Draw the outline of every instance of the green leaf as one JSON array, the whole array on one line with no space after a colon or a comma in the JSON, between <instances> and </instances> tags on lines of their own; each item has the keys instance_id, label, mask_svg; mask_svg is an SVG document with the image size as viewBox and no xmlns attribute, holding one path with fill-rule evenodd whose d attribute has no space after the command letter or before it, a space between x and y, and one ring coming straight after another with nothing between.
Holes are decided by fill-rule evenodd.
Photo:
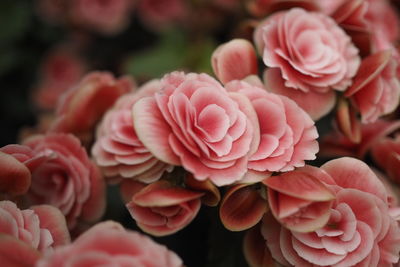
<instances>
[{"instance_id":1,"label":"green leaf","mask_svg":"<svg viewBox=\"0 0 400 267\"><path fill-rule=\"evenodd\" d=\"M187 43L182 33L177 31L173 31L167 33L162 36L158 44L144 51L132 54L129 58L124 72L131 74L136 77L141 77L152 78L159 77L166 73L179 69L182 69L185 59L185 52Z\"/></svg>"}]
</instances>

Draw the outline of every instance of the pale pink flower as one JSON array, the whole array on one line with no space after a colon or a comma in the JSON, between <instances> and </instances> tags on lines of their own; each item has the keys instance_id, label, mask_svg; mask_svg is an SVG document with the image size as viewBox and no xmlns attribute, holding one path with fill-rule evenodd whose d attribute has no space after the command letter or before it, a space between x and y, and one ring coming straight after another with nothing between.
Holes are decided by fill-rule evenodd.
<instances>
[{"instance_id":1,"label":"pale pink flower","mask_svg":"<svg viewBox=\"0 0 400 267\"><path fill-rule=\"evenodd\" d=\"M56 248L53 252L48 253L37 263L36 267L57 267L100 266L141 266L156 267L160 266L167 267L183 267L182 260L174 253L170 251L164 246L158 244L149 238L136 232L126 230L119 224L114 222L108 221L96 225L80 236L71 244L66 246Z\"/></svg>"},{"instance_id":2,"label":"pale pink flower","mask_svg":"<svg viewBox=\"0 0 400 267\"><path fill-rule=\"evenodd\" d=\"M260 141L256 152L249 157L248 168L258 172L266 172L287 171L292 170L296 167L304 166L304 160L315 160L315 155L318 151L318 142L316 141L318 133L313 121L296 103L287 97L267 92L262 88L255 86L243 81L232 81L226 85L227 90L245 95L251 102L253 107L256 112L259 124Z\"/></svg>"},{"instance_id":3,"label":"pale pink flower","mask_svg":"<svg viewBox=\"0 0 400 267\"><path fill-rule=\"evenodd\" d=\"M211 61L214 73L221 82L225 84L226 83L233 80L240 80L245 78L250 75L256 75L258 72L258 67L257 58L255 50L253 46L249 41L242 39L235 39L221 45L213 52Z\"/></svg>"},{"instance_id":4,"label":"pale pink flower","mask_svg":"<svg viewBox=\"0 0 400 267\"><path fill-rule=\"evenodd\" d=\"M0 201L0 234L9 235L25 243L33 248L43 252L48 249L57 246L67 244L71 241L64 217L58 209L48 205L44 205L33 207L29 209L21 210L12 201Z\"/></svg>"},{"instance_id":5,"label":"pale pink flower","mask_svg":"<svg viewBox=\"0 0 400 267\"><path fill-rule=\"evenodd\" d=\"M280 69L285 80L285 85L291 88L300 90L307 93L311 91L315 92L324 93L334 90L344 91L351 83L351 79L355 75L360 63L360 58L358 54L358 50L352 43L350 38L336 23L333 19L321 13L315 12L308 12L299 8L293 8L293 9L276 13L269 17L258 26L254 36L258 49L262 53L264 62L268 67Z\"/></svg>"},{"instance_id":6,"label":"pale pink flower","mask_svg":"<svg viewBox=\"0 0 400 267\"><path fill-rule=\"evenodd\" d=\"M143 144L137 136L133 125L132 112L133 105L141 98L147 96L151 96L161 88L160 83L157 79L144 85L135 92L124 95L116 102L114 107L106 113L102 122L97 129L97 136L96 141L92 149L92 154L96 161L97 165L101 167L105 176L112 178L131 178L142 182L149 183L153 182L159 179L164 171L171 171L173 167L157 159Z\"/></svg>"},{"instance_id":7,"label":"pale pink flower","mask_svg":"<svg viewBox=\"0 0 400 267\"><path fill-rule=\"evenodd\" d=\"M77 221L92 222L100 218L104 211L105 205L105 199L104 182L98 169L94 163L90 161L86 152L77 138L72 135L62 134L49 134L31 137L24 141L24 145L28 146L31 150L33 155L31 160L36 163L29 166L32 175L31 186L25 197L27 202L32 205L41 204L48 204L59 208L66 218L70 230L76 225ZM24 154L24 156L29 156L29 154Z\"/></svg>"},{"instance_id":8,"label":"pale pink flower","mask_svg":"<svg viewBox=\"0 0 400 267\"><path fill-rule=\"evenodd\" d=\"M356 76L355 76L353 85L346 91L345 96L350 97L354 104L361 114L362 122L365 123L370 123L376 121L380 117L394 111L398 106L400 98L400 84L397 78L396 67L397 69L397 64L391 56L392 54L390 50L384 50L369 56L362 61L360 68Z\"/></svg>"},{"instance_id":9,"label":"pale pink flower","mask_svg":"<svg viewBox=\"0 0 400 267\"><path fill-rule=\"evenodd\" d=\"M133 116L134 124L138 137L149 150L159 159L173 165L180 165L193 174L196 179L201 180L209 179L215 184L219 186L230 184L241 179L247 170L248 153L252 154L258 145L259 134L257 118L254 110L249 100L238 93L228 92L213 78L205 74L185 74L178 71L165 76L161 81L162 89L155 96L142 98L133 106Z\"/></svg>"},{"instance_id":10,"label":"pale pink flower","mask_svg":"<svg viewBox=\"0 0 400 267\"><path fill-rule=\"evenodd\" d=\"M335 192L335 199L329 212L329 219L325 225L310 232L300 232L284 228L269 216L264 217L261 231L275 260L284 265L295 266L389 266L398 262L400 249L400 229L397 222L390 214L388 204L388 194L383 184L366 164L358 160L350 158L340 158L329 162L322 166L320 172L324 174L319 176L316 172L312 173ZM298 200L286 201L286 210L291 211L290 207L300 207ZM307 219L318 217L318 212L311 212L310 214L300 213ZM293 189L293 185L287 184L286 187ZM306 183L306 188L310 188Z\"/></svg>"},{"instance_id":11,"label":"pale pink flower","mask_svg":"<svg viewBox=\"0 0 400 267\"><path fill-rule=\"evenodd\" d=\"M71 18L72 22L80 26L94 30L103 34L115 34L120 32L125 29L128 25L133 6L131 0L73 0L68 11Z\"/></svg>"},{"instance_id":12,"label":"pale pink flower","mask_svg":"<svg viewBox=\"0 0 400 267\"><path fill-rule=\"evenodd\" d=\"M114 103L121 95L130 91L134 88L134 83L130 77L123 77L117 80L110 72L91 72L83 77L80 82L70 89L63 95L58 104L56 113L57 117L50 127L51 132L73 133L83 140L89 141L96 125L101 119L103 115Z\"/></svg>"},{"instance_id":13,"label":"pale pink flower","mask_svg":"<svg viewBox=\"0 0 400 267\"><path fill-rule=\"evenodd\" d=\"M56 105L62 94L72 87L84 74L86 67L85 62L76 54L67 47L61 47L55 49L48 54L43 61L38 76L39 81L34 90L33 100L38 107L42 109L47 109L51 110L55 109Z\"/></svg>"},{"instance_id":14,"label":"pale pink flower","mask_svg":"<svg viewBox=\"0 0 400 267\"><path fill-rule=\"evenodd\" d=\"M139 228L146 232L156 236L163 236L172 234L186 227L195 217L200 209L201 203L200 198L204 193L177 186L176 186L165 180L161 180L146 186L147 185L136 182L130 182L130 193L132 197L131 201L126 205L131 215L136 222Z\"/></svg>"}]
</instances>

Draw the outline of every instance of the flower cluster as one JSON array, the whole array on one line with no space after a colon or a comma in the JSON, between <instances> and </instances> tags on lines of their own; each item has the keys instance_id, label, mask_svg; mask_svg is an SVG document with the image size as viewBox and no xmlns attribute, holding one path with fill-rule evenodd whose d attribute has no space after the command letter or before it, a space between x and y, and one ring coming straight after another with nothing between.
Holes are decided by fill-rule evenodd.
<instances>
[{"instance_id":1,"label":"flower cluster","mask_svg":"<svg viewBox=\"0 0 400 267\"><path fill-rule=\"evenodd\" d=\"M159 237L175 234L191 224L206 209L209 226L209 244L219 238L214 220L219 220L227 230L244 233L243 246L244 259L253 267L274 266L398 266L400 258L400 208L399 204L400 164L400 121L397 113L400 97L400 50L396 47L400 41L400 18L389 0L320 0L250 0L245 2L220 0L207 1L157 0L42 0L37 3L39 13L46 20L73 28L71 43L53 50L43 64L32 97L42 116L38 125L23 131L17 143L0 147L0 262L8 266L155 266L180 267L187 260L139 233L125 229L120 223L109 220L113 213L128 217L124 225L134 222L142 232ZM131 12L136 12L140 21L154 33L182 23L182 33L199 31L199 35L180 39L184 34L174 32L147 55L150 59L139 64L140 68L157 65L148 77L126 75L118 78L108 71L85 71L110 57L106 48L103 55L91 54L87 47L102 40L86 38L83 29L107 35L119 34L129 27ZM235 14L234 38L217 46L200 36L217 22L220 14ZM164 64L182 62L185 66L164 70ZM195 47L183 53L177 52L186 41ZM78 56L83 50L90 55L90 64ZM208 69L200 71L195 61L207 62ZM208 25L205 18L205 14L211 14Z\"/></svg>"}]
</instances>

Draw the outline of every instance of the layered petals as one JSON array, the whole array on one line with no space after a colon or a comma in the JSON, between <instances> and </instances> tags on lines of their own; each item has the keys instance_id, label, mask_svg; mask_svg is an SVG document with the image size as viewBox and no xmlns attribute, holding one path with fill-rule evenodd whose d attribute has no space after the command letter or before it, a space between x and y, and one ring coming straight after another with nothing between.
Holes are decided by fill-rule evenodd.
<instances>
[{"instance_id":1,"label":"layered petals","mask_svg":"<svg viewBox=\"0 0 400 267\"><path fill-rule=\"evenodd\" d=\"M116 102L114 108L107 112L97 130L97 136L96 141L92 148L92 154L98 166L100 166L105 176L114 179L108 179L110 181L123 178L134 179L146 183L150 183L159 179L164 171L172 171L172 166L156 159L152 153L146 148L136 134L132 118L131 108L141 98L147 96L152 96L160 87L159 81L155 80L144 85L135 92L130 93L123 96Z\"/></svg>"},{"instance_id":2,"label":"layered petals","mask_svg":"<svg viewBox=\"0 0 400 267\"><path fill-rule=\"evenodd\" d=\"M162 91L156 93L154 97L146 97L139 100L133 107L133 116L134 124L138 137L149 150L159 159L172 165L181 165L187 170L192 173L195 178L201 181L209 179L215 184L219 186L230 184L241 179L246 172L247 168L248 155L258 145L259 135L257 118L254 110L249 100L236 93L228 93L216 80L205 74L185 73L175 72L165 76L161 81Z\"/></svg>"},{"instance_id":3,"label":"layered petals","mask_svg":"<svg viewBox=\"0 0 400 267\"><path fill-rule=\"evenodd\" d=\"M69 266L73 267L84 266L151 266L179 267L183 266L182 261L176 254L170 251L165 247L156 243L149 238L136 232L126 230L119 224L111 221L107 221L96 225L77 238L72 244L56 248L54 251L48 253L38 262L36 266L41 267L63 267Z\"/></svg>"},{"instance_id":4,"label":"layered petals","mask_svg":"<svg viewBox=\"0 0 400 267\"><path fill-rule=\"evenodd\" d=\"M131 201L126 205L131 215L135 220L138 226L144 231L156 236L162 236L172 234L180 230L189 224L195 217L200 209L201 203L200 198L204 193L190 190L180 187L174 186L169 182L165 180L161 180L147 186L136 182L130 182L136 184L136 186L131 186L131 192L133 195Z\"/></svg>"},{"instance_id":5,"label":"layered petals","mask_svg":"<svg viewBox=\"0 0 400 267\"><path fill-rule=\"evenodd\" d=\"M302 91L307 93L311 91L325 93L333 89L343 91L351 84L351 79L356 73L360 63L360 58L358 54L358 50L352 43L350 38L336 23L333 19L321 13L313 12L308 12L300 8L294 8L287 11L278 12L269 17L258 26L254 36L255 42L260 52L262 53L264 62L268 67L280 69L285 80L285 86Z\"/></svg>"}]
</instances>

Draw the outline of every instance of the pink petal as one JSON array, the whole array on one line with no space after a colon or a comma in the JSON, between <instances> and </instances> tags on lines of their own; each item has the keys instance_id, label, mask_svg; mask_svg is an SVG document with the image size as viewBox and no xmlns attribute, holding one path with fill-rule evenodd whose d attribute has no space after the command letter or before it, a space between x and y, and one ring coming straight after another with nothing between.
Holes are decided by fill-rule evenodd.
<instances>
[{"instance_id":1,"label":"pink petal","mask_svg":"<svg viewBox=\"0 0 400 267\"><path fill-rule=\"evenodd\" d=\"M176 205L180 203L196 199L201 197L204 193L188 190L181 187L177 187L164 180L161 180L147 186L133 196L132 200L134 203L143 207L161 207L173 205Z\"/></svg>"},{"instance_id":2,"label":"pink petal","mask_svg":"<svg viewBox=\"0 0 400 267\"><path fill-rule=\"evenodd\" d=\"M22 163L21 163L16 159L12 156L2 152L0 152L0 192L13 195L19 195L23 194L27 192L31 183L31 173L29 169Z\"/></svg>"},{"instance_id":3,"label":"pink petal","mask_svg":"<svg viewBox=\"0 0 400 267\"><path fill-rule=\"evenodd\" d=\"M320 93L312 91L305 92L291 88L286 87L283 79L279 69L277 68L270 68L265 71L264 76L264 80L266 89L271 92L282 95L286 96L293 100L304 110L308 113L313 120L318 120L330 112L333 108L335 104L336 96L333 91L329 91L325 93Z\"/></svg>"},{"instance_id":4,"label":"pink petal","mask_svg":"<svg viewBox=\"0 0 400 267\"><path fill-rule=\"evenodd\" d=\"M168 140L171 130L169 126L165 121L154 99L149 96L138 101L133 107L133 116L134 124L138 137L149 150L158 158L163 161L173 165L179 165L180 161L171 149Z\"/></svg>"},{"instance_id":5,"label":"pink petal","mask_svg":"<svg viewBox=\"0 0 400 267\"><path fill-rule=\"evenodd\" d=\"M336 159L328 162L321 166L321 169L325 171L334 179L336 184L344 188L352 188L360 190L360 191L372 193L381 199L386 202L387 200L387 193L385 187L368 166L363 162L359 160L352 158L346 157Z\"/></svg>"},{"instance_id":6,"label":"pink petal","mask_svg":"<svg viewBox=\"0 0 400 267\"><path fill-rule=\"evenodd\" d=\"M251 228L259 222L268 208L265 199L263 199L258 191L250 185L240 184L230 188L225 195L221 203L219 214L222 222L226 228L232 231L240 231Z\"/></svg>"},{"instance_id":7,"label":"pink petal","mask_svg":"<svg viewBox=\"0 0 400 267\"><path fill-rule=\"evenodd\" d=\"M227 43L220 45L213 53L211 61L214 72L219 79L224 84L232 80L240 80L248 76L253 74L257 74L258 70L256 53L251 43L246 40L242 39L234 39Z\"/></svg>"},{"instance_id":8,"label":"pink petal","mask_svg":"<svg viewBox=\"0 0 400 267\"><path fill-rule=\"evenodd\" d=\"M40 256L39 252L30 246L13 237L8 235L0 234L0 261L3 266L18 267L27 267L34 266L37 261L39 260Z\"/></svg>"}]
</instances>

